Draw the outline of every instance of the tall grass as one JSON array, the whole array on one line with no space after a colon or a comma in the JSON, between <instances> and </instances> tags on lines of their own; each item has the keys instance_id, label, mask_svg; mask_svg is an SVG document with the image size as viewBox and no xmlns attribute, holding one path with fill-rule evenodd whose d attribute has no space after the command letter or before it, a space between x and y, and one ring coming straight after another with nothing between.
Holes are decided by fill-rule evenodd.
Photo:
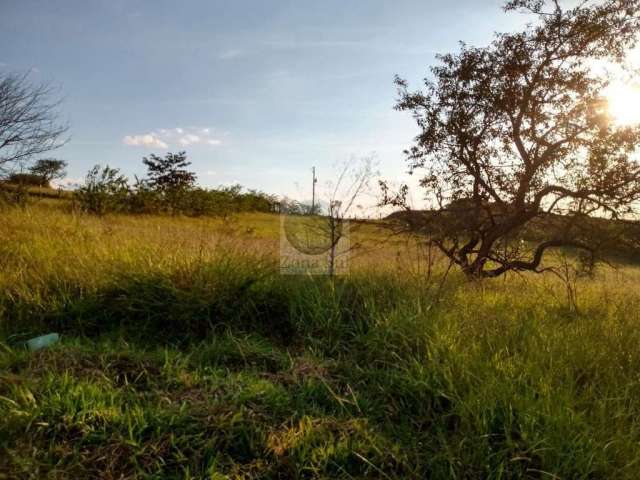
<instances>
[{"instance_id":1,"label":"tall grass","mask_svg":"<svg viewBox=\"0 0 640 480\"><path fill-rule=\"evenodd\" d=\"M444 265L437 265L427 278L417 250L403 238L379 245L382 235L373 228L360 234L371 243L355 262L351 276L336 279L279 275L277 266L278 220L270 215L243 215L232 221L154 217L111 216L103 219L70 215L53 206L42 205L25 211L7 210L0 213L0 418L0 474L10 478L403 478L637 478L639 474L640 354L640 271L630 266L599 271L594 279L577 280L577 311L567 304L564 284L553 277L521 276L469 285L453 271L443 283ZM53 349L29 354L18 346L22 338L54 330L64 333L63 342Z\"/></svg>"}]
</instances>

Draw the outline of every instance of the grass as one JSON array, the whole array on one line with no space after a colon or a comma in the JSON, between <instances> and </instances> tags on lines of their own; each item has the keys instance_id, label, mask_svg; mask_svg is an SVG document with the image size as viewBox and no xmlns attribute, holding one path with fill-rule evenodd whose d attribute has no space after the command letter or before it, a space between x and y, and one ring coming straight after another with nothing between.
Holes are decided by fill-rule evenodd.
<instances>
[{"instance_id":1,"label":"grass","mask_svg":"<svg viewBox=\"0 0 640 480\"><path fill-rule=\"evenodd\" d=\"M231 220L112 216L101 218L71 215L53 200L23 210L5 209L0 216L0 478L209 478L213 479L360 478L637 478L640 474L640 328L640 268L600 269L595 278L577 280L578 312L568 309L563 283L551 276L518 276L471 285L453 271L442 283L443 265L437 264L431 277L426 274L422 255L409 239L397 238L382 242L383 234L372 224L356 233L364 247L353 263L351 275L336 280L278 275L279 221L277 216L245 214ZM28 353L19 344L24 338L52 331L62 332L64 338L54 348Z\"/></svg>"}]
</instances>

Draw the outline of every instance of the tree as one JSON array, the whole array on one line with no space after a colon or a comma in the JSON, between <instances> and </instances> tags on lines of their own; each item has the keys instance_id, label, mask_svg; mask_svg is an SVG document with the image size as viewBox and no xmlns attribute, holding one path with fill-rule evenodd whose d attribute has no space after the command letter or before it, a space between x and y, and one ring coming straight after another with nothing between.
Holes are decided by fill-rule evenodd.
<instances>
[{"instance_id":1,"label":"tree","mask_svg":"<svg viewBox=\"0 0 640 480\"><path fill-rule=\"evenodd\" d=\"M593 240L592 217L629 218L640 197L640 166L636 154L640 128L616 125L607 113L604 91L612 78L594 69L595 60L622 65L626 51L635 45L640 28L639 0L606 0L595 6L586 1L572 9L562 9L558 1L530 0L510 0L504 10L524 10L538 21L518 33L498 34L490 45L481 49L462 45L459 53L439 56L439 64L431 69L431 78L426 79L424 91L410 92L406 81L396 77L399 95L397 110L412 112L420 129L414 145L405 152L411 172L426 170L420 182L437 208L420 226L430 231L438 248L471 278L495 277L509 271L540 271L544 253L551 248L571 247L595 254L599 244ZM406 186L395 195L382 183L386 203L406 206ZM530 248L518 239L525 229L537 231L541 238Z\"/></svg>"},{"instance_id":2,"label":"tree","mask_svg":"<svg viewBox=\"0 0 640 480\"><path fill-rule=\"evenodd\" d=\"M57 108L60 102L51 98L53 93L51 87L47 85L37 85L30 82L27 75L5 74L0 77L0 174L17 163L26 162L35 156L58 148L66 142L65 135L68 129L66 124L59 122Z\"/></svg>"},{"instance_id":3,"label":"tree","mask_svg":"<svg viewBox=\"0 0 640 480\"><path fill-rule=\"evenodd\" d=\"M185 169L192 163L187 161L186 152L175 153L167 153L164 158L154 154L143 158L143 163L148 167L148 182L152 187L164 192L174 190L179 190L191 188L195 184L196 178L196 174Z\"/></svg>"},{"instance_id":4,"label":"tree","mask_svg":"<svg viewBox=\"0 0 640 480\"><path fill-rule=\"evenodd\" d=\"M174 211L179 210L180 202L185 193L194 187L196 180L196 174L186 169L192 163L187 161L186 152L183 151L176 154L172 153L167 153L164 158L154 154L143 158L143 163L147 166L148 172L148 178L147 183L151 188L161 194L166 204Z\"/></svg>"},{"instance_id":5,"label":"tree","mask_svg":"<svg viewBox=\"0 0 640 480\"><path fill-rule=\"evenodd\" d=\"M363 194L367 193L371 180L376 174L372 158L364 158L359 162L349 161L345 163L335 183L328 183L326 216L316 204L315 209L310 206L288 201L281 203L281 212L286 214L284 226L284 231L288 241L296 250L307 255L326 257L326 267L321 270L333 278L340 269L339 260L354 251L359 245L349 241L349 233L354 231L347 221L347 217L352 214L354 208L362 208L355 203Z\"/></svg>"},{"instance_id":6,"label":"tree","mask_svg":"<svg viewBox=\"0 0 640 480\"><path fill-rule=\"evenodd\" d=\"M63 160L53 159L40 159L29 169L32 174L38 176L42 179L41 185L49 185L52 180L64 178L66 174L65 168L67 167L67 162Z\"/></svg>"},{"instance_id":7,"label":"tree","mask_svg":"<svg viewBox=\"0 0 640 480\"><path fill-rule=\"evenodd\" d=\"M358 198L369 188L369 184L372 178L376 173L373 169L373 158L364 158L359 165L355 165L351 162L347 162L339 176L328 203L328 211L322 228L329 241L330 246L328 264L328 274L332 277L335 273L337 260L339 255L348 253L357 245L353 244L342 252L339 251L338 247L346 232L345 219L351 212ZM345 179L349 182L345 189Z\"/></svg>"}]
</instances>

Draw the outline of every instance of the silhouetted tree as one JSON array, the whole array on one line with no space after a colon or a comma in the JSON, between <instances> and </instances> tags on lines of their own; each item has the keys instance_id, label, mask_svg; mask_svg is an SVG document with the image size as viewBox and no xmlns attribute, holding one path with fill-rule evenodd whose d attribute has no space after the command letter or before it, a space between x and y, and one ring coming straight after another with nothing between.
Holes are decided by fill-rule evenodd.
<instances>
[{"instance_id":1,"label":"silhouetted tree","mask_svg":"<svg viewBox=\"0 0 640 480\"><path fill-rule=\"evenodd\" d=\"M66 173L65 169L67 165L67 162L63 160L53 159L40 159L29 169L32 174L42 178L41 184L48 186L53 179L65 178Z\"/></svg>"},{"instance_id":2,"label":"silhouetted tree","mask_svg":"<svg viewBox=\"0 0 640 480\"><path fill-rule=\"evenodd\" d=\"M607 0L594 5L584 1L577 7L564 11L557 1L510 0L504 10L523 10L535 16L538 22L517 33L499 34L487 48L462 47L459 53L439 56L440 64L432 68L423 91L409 92L406 80L396 79L400 97L396 109L412 113L421 131L406 154L411 171L427 170L420 183L439 206L436 214L425 216L436 245L471 278L494 277L509 271L540 271L544 253L552 247L574 247L594 254L598 245L584 220L588 217L622 217L630 215L640 196L640 165L635 154L640 134L639 127L617 126L608 115L603 91L611 80L594 69L594 59L621 64L627 50L635 45L640 31L640 0ZM541 230L544 237L531 248L516 240L523 228L558 217L561 213L563 221ZM394 195L383 185L386 203L406 206L406 187Z\"/></svg>"},{"instance_id":3,"label":"silhouetted tree","mask_svg":"<svg viewBox=\"0 0 640 480\"><path fill-rule=\"evenodd\" d=\"M0 173L17 163L25 162L37 155L56 149L65 143L64 137L68 129L66 124L59 122L57 110L60 101L52 99L52 88L47 85L35 85L30 82L27 74L22 75L14 74L2 74L0 78Z\"/></svg>"}]
</instances>

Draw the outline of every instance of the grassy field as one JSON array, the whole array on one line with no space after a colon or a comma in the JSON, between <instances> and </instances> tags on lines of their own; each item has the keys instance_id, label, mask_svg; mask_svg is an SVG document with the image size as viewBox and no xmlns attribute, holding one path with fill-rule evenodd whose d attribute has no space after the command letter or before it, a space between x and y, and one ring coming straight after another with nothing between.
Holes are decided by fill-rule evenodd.
<instances>
[{"instance_id":1,"label":"grassy field","mask_svg":"<svg viewBox=\"0 0 640 480\"><path fill-rule=\"evenodd\" d=\"M45 199L28 208L0 210L0 478L196 478L225 479L366 478L393 479L452 478L639 478L640 469L640 267L600 268L595 277L576 280L577 312L568 305L565 285L553 276L524 275L471 284L452 271L443 282L444 265L437 262L429 275L424 253L411 238L389 237L375 225L364 226L356 235L363 248L356 252L350 276L339 278L283 276L278 273L279 217L247 214L226 220L131 216L92 217L68 214L60 201ZM62 341L53 348L29 353L20 346L22 339L53 331L63 333Z\"/></svg>"}]
</instances>

